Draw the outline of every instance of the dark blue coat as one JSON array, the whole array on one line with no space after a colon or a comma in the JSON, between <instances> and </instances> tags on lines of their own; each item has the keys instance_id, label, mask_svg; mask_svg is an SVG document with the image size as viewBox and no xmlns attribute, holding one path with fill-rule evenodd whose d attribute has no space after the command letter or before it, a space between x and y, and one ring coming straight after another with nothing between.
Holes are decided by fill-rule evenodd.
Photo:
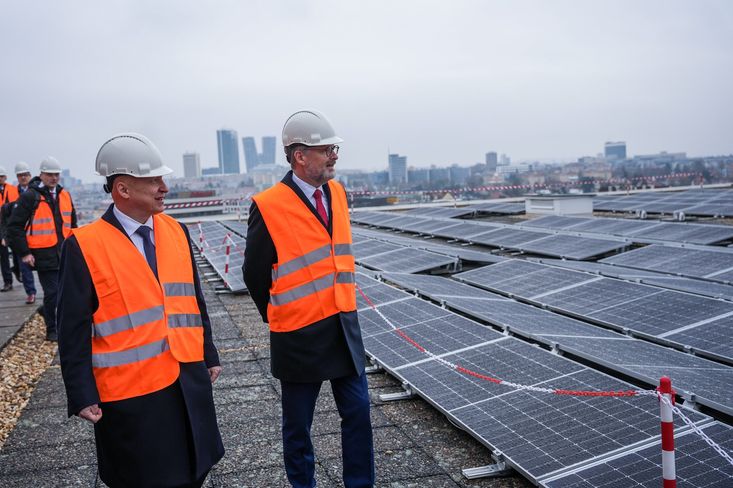
<instances>
[{"instance_id":1,"label":"dark blue coat","mask_svg":"<svg viewBox=\"0 0 733 488\"><path fill-rule=\"evenodd\" d=\"M224 450L216 420L211 387L207 367L219 366L219 357L212 340L211 327L196 267L193 266L196 296L204 327L204 361L193 363L182 363L178 381L163 390L134 398L101 404L92 371L91 356L92 317L98 306L98 300L90 273L76 238L72 235L62 246L57 314L59 333L59 351L68 404L68 415L75 415L86 406L99 403L102 410L102 419L94 426L100 474L103 481L110 486L175 486L193 481L201 477L223 456ZM102 218L127 235L110 207ZM190 239L186 227L182 226L190 246Z\"/></svg>"},{"instance_id":2,"label":"dark blue coat","mask_svg":"<svg viewBox=\"0 0 733 488\"><path fill-rule=\"evenodd\" d=\"M282 380L296 382L315 382L362 373L365 365L365 355L357 313L353 311L334 315L292 332L280 333L270 332L271 368L273 376ZM272 265L278 261L275 246L257 205L253 201L249 216L243 273L248 290L258 309L264 322L268 322L267 315L267 305L270 298L269 291L272 281L271 275ZM291 170L281 181L293 190L316 217L315 208L293 180ZM323 185L331 216L331 197L328 185ZM332 234L332 218L326 229Z\"/></svg>"}]
</instances>

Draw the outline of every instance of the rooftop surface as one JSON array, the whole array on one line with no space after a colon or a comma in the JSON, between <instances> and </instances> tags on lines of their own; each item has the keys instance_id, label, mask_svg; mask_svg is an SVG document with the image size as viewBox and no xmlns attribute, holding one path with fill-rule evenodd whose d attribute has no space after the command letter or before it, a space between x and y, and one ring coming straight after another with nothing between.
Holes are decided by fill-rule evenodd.
<instances>
[{"instance_id":1,"label":"rooftop surface","mask_svg":"<svg viewBox=\"0 0 733 488\"><path fill-rule=\"evenodd\" d=\"M218 294L209 286L204 290L213 326L214 338L219 350L225 372L215 384L214 395L226 455L212 471L205 487L288 487L281 459L279 386L269 373L268 332L250 298L245 295ZM518 474L506 478L469 480L462 476L461 469L491 464L490 452L468 435L451 425L444 416L419 398L387 403L379 402L379 394L400 391L398 382L384 373L369 374L378 487L513 487L532 486ZM105 486L98 480L92 427L78 418L67 418L64 391L57 354L41 374L30 399L0 452L0 487L96 487ZM318 485L324 487L341 486L339 418L328 385L324 385L317 407L314 425ZM17 306L14 299L0 300L0 322L15 325L0 328L4 343L14 335L16 340L42 333L40 328L20 327L35 310ZM8 369L0 362L0 372Z\"/></svg>"}]
</instances>

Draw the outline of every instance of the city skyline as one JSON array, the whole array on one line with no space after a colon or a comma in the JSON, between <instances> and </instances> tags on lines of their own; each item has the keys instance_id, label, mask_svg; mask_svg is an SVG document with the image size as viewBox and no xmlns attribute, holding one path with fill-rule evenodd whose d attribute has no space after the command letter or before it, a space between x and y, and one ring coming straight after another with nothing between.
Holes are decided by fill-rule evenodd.
<instances>
[{"instance_id":1,"label":"city skyline","mask_svg":"<svg viewBox=\"0 0 733 488\"><path fill-rule=\"evenodd\" d=\"M92 181L96 150L114 133L138 131L152 139L178 176L183 175L182 154L187 150L199 152L202 168L217 163L217 144L212 134L222 126L236 128L240 135L280 134L282 123L295 110L311 107L326 113L343 139L338 168L373 170L385 168L388 151L406 155L416 167L484 162L487 150L509 155L513 161L569 161L602 153L605 141L627 141L629 155L661 152L687 152L690 156L733 153L733 122L728 115L733 111L733 60L728 51L733 42L733 3L722 0L684 1L537 1L373 2L366 6L332 1L233 3L222 10L204 2L162 0L153 4L139 1L81 2L76 9L48 0L29 4L11 2L4 5L0 25L5 72L0 89L5 96L0 135L0 165L7 167L26 160L36 172L41 159L50 154L84 181ZM276 162L285 164L280 144L275 147ZM247 64L232 63L232 59L248 59Z\"/></svg>"}]
</instances>

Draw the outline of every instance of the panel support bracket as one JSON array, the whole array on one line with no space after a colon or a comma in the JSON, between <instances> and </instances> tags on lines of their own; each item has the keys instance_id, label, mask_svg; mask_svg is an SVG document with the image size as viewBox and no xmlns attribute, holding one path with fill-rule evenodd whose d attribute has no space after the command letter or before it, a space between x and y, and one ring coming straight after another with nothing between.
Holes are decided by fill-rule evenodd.
<instances>
[{"instance_id":1,"label":"panel support bracket","mask_svg":"<svg viewBox=\"0 0 733 488\"><path fill-rule=\"evenodd\" d=\"M404 390L400 392L380 394L379 399L380 401L385 402L404 400L412 398L414 395L409 386L405 384L403 387Z\"/></svg>"},{"instance_id":2,"label":"panel support bracket","mask_svg":"<svg viewBox=\"0 0 733 488\"><path fill-rule=\"evenodd\" d=\"M378 363L376 363L369 366L365 367L365 373L368 374L373 374L380 373L383 371L381 367Z\"/></svg>"},{"instance_id":3,"label":"panel support bracket","mask_svg":"<svg viewBox=\"0 0 733 488\"><path fill-rule=\"evenodd\" d=\"M503 461L501 461L494 464L471 468L462 469L463 476L468 479L473 479L493 477L500 477L509 476L513 474L512 468L507 466Z\"/></svg>"}]
</instances>

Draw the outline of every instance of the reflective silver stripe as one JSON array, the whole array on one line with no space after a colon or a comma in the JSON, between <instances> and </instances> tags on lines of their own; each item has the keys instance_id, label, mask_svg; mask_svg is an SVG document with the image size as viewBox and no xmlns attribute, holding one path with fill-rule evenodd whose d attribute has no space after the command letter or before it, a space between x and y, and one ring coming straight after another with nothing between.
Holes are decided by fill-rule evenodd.
<instances>
[{"instance_id":1,"label":"reflective silver stripe","mask_svg":"<svg viewBox=\"0 0 733 488\"><path fill-rule=\"evenodd\" d=\"M334 254L337 255L353 255L352 247L351 244L335 244L334 247Z\"/></svg>"},{"instance_id":2,"label":"reflective silver stripe","mask_svg":"<svg viewBox=\"0 0 733 488\"><path fill-rule=\"evenodd\" d=\"M65 216L69 216L73 213L70 211L64 211L60 213Z\"/></svg>"},{"instance_id":3,"label":"reflective silver stripe","mask_svg":"<svg viewBox=\"0 0 733 488\"><path fill-rule=\"evenodd\" d=\"M54 234L56 230L44 230L32 229L34 230L29 229L27 232L28 235L47 235Z\"/></svg>"},{"instance_id":4,"label":"reflective silver stripe","mask_svg":"<svg viewBox=\"0 0 733 488\"><path fill-rule=\"evenodd\" d=\"M346 284L355 283L355 274L351 272L339 272L337 275L336 279L336 283L341 284Z\"/></svg>"},{"instance_id":5,"label":"reflective silver stripe","mask_svg":"<svg viewBox=\"0 0 733 488\"><path fill-rule=\"evenodd\" d=\"M165 295L170 297L173 296L195 296L195 286L191 283L164 283L163 286Z\"/></svg>"},{"instance_id":6,"label":"reflective silver stripe","mask_svg":"<svg viewBox=\"0 0 733 488\"><path fill-rule=\"evenodd\" d=\"M272 277L274 282L278 278L282 277L311 265L328 257L331 255L331 250L330 245L326 245L302 256L297 257L278 266L277 270L273 270Z\"/></svg>"},{"instance_id":7,"label":"reflective silver stripe","mask_svg":"<svg viewBox=\"0 0 733 488\"><path fill-rule=\"evenodd\" d=\"M270 295L270 301L273 305L277 306L286 304L298 299L305 297L322 290L332 287L334 284L334 274L332 273L285 292L275 295Z\"/></svg>"},{"instance_id":8,"label":"reflective silver stripe","mask_svg":"<svg viewBox=\"0 0 733 488\"><path fill-rule=\"evenodd\" d=\"M200 314L168 314L168 326L172 328L181 327L203 327L202 319Z\"/></svg>"},{"instance_id":9,"label":"reflective silver stripe","mask_svg":"<svg viewBox=\"0 0 733 488\"><path fill-rule=\"evenodd\" d=\"M34 218L33 223L33 225L36 225L49 223L53 222L51 218Z\"/></svg>"},{"instance_id":10,"label":"reflective silver stripe","mask_svg":"<svg viewBox=\"0 0 733 488\"><path fill-rule=\"evenodd\" d=\"M134 363L155 357L170 349L167 339L164 338L158 341L134 348L117 352L94 354L92 356L92 363L93 367L98 368L111 367Z\"/></svg>"},{"instance_id":11,"label":"reflective silver stripe","mask_svg":"<svg viewBox=\"0 0 733 488\"><path fill-rule=\"evenodd\" d=\"M95 325L94 332L96 336L108 336L112 334L137 327L163 318L164 314L164 308L162 305L146 309L100 323Z\"/></svg>"}]
</instances>

